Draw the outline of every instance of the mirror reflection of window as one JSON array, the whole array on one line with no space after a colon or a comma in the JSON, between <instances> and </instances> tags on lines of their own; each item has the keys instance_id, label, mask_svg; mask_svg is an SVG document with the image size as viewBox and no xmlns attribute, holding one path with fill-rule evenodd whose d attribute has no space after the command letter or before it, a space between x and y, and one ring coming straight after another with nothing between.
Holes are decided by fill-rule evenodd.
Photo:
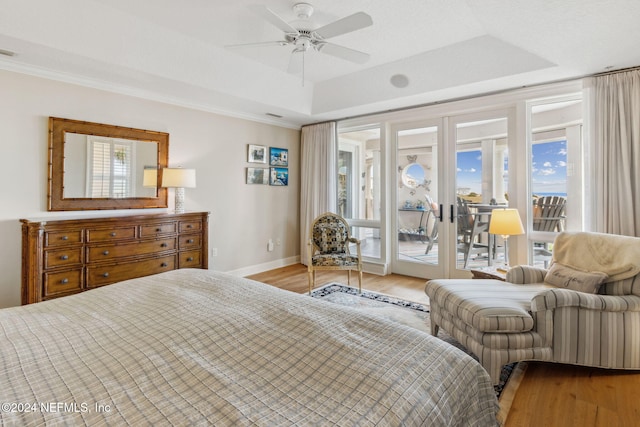
<instances>
[{"instance_id":1,"label":"mirror reflection of window","mask_svg":"<svg viewBox=\"0 0 640 427\"><path fill-rule=\"evenodd\" d=\"M97 198L124 198L130 196L133 181L132 170L133 158L135 155L134 146L131 141L115 139L94 138L90 138L90 155L87 190L89 191L88 197Z\"/></svg>"}]
</instances>

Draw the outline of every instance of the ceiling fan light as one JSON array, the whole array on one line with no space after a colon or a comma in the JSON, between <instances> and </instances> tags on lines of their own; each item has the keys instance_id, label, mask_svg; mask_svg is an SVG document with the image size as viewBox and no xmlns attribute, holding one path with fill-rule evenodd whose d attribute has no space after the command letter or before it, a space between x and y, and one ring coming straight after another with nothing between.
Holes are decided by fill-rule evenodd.
<instances>
[{"instance_id":1,"label":"ceiling fan light","mask_svg":"<svg viewBox=\"0 0 640 427\"><path fill-rule=\"evenodd\" d=\"M307 19L312 15L314 10L312 5L307 3L298 3L293 6L293 10L296 15L299 19Z\"/></svg>"}]
</instances>

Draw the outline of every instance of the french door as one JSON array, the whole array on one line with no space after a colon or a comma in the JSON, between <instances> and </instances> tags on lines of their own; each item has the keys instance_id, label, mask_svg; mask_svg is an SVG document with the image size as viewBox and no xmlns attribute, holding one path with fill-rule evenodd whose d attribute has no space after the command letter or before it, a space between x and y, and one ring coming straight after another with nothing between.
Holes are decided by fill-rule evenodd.
<instances>
[{"instance_id":1,"label":"french door","mask_svg":"<svg viewBox=\"0 0 640 427\"><path fill-rule=\"evenodd\" d=\"M448 122L449 148L450 164L455 166L447 170L448 180L451 184L447 189L449 197L449 216L450 238L448 242L448 277L467 277L469 269L489 267L504 264L506 244L501 237L488 233L493 210L509 207L509 147L510 123L514 123L512 110L499 110L449 117Z\"/></svg>"},{"instance_id":2,"label":"french door","mask_svg":"<svg viewBox=\"0 0 640 427\"><path fill-rule=\"evenodd\" d=\"M391 130L394 149L391 154L392 162L395 166L392 175L391 220L392 258L391 263L393 272L419 277L445 277L446 244L444 237L447 231L443 228L444 220L444 182L441 178L446 168L442 167L443 144L442 119L424 121L392 125Z\"/></svg>"},{"instance_id":3,"label":"french door","mask_svg":"<svg viewBox=\"0 0 640 427\"><path fill-rule=\"evenodd\" d=\"M508 206L509 192L508 157L510 110L502 110L391 125L395 179L392 183L391 235L392 241L392 272L427 278L468 277L470 269L494 265L504 260L504 243L501 238L489 234L488 229L492 209Z\"/></svg>"}]
</instances>

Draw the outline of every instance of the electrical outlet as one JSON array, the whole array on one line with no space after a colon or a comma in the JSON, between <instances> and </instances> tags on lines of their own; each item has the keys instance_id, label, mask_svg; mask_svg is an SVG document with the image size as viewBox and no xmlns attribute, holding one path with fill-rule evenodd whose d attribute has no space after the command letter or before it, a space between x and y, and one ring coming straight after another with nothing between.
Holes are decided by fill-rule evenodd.
<instances>
[{"instance_id":1,"label":"electrical outlet","mask_svg":"<svg viewBox=\"0 0 640 427\"><path fill-rule=\"evenodd\" d=\"M218 249L216 248L211 248L210 253L211 251L211 256L214 257L218 256Z\"/></svg>"},{"instance_id":2,"label":"electrical outlet","mask_svg":"<svg viewBox=\"0 0 640 427\"><path fill-rule=\"evenodd\" d=\"M272 239L270 239L268 240L267 249L269 251L273 251L274 249L274 244Z\"/></svg>"},{"instance_id":3,"label":"electrical outlet","mask_svg":"<svg viewBox=\"0 0 640 427\"><path fill-rule=\"evenodd\" d=\"M279 246L281 245L281 239L277 238L279 239L276 239L276 245Z\"/></svg>"}]
</instances>

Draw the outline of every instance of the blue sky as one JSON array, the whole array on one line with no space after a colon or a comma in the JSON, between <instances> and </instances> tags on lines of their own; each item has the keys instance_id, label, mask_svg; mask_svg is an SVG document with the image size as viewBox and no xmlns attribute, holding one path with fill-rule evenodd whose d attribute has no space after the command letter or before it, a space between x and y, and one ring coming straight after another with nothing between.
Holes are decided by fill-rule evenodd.
<instances>
[{"instance_id":1,"label":"blue sky","mask_svg":"<svg viewBox=\"0 0 640 427\"><path fill-rule=\"evenodd\" d=\"M533 157L532 180L532 190L534 194L561 193L566 195L566 162L567 158L566 151L566 140L534 144L532 152ZM481 193L482 183L481 171L482 173L481 150L457 152L457 188L469 188L471 192ZM508 165L505 161L505 171Z\"/></svg>"}]
</instances>

